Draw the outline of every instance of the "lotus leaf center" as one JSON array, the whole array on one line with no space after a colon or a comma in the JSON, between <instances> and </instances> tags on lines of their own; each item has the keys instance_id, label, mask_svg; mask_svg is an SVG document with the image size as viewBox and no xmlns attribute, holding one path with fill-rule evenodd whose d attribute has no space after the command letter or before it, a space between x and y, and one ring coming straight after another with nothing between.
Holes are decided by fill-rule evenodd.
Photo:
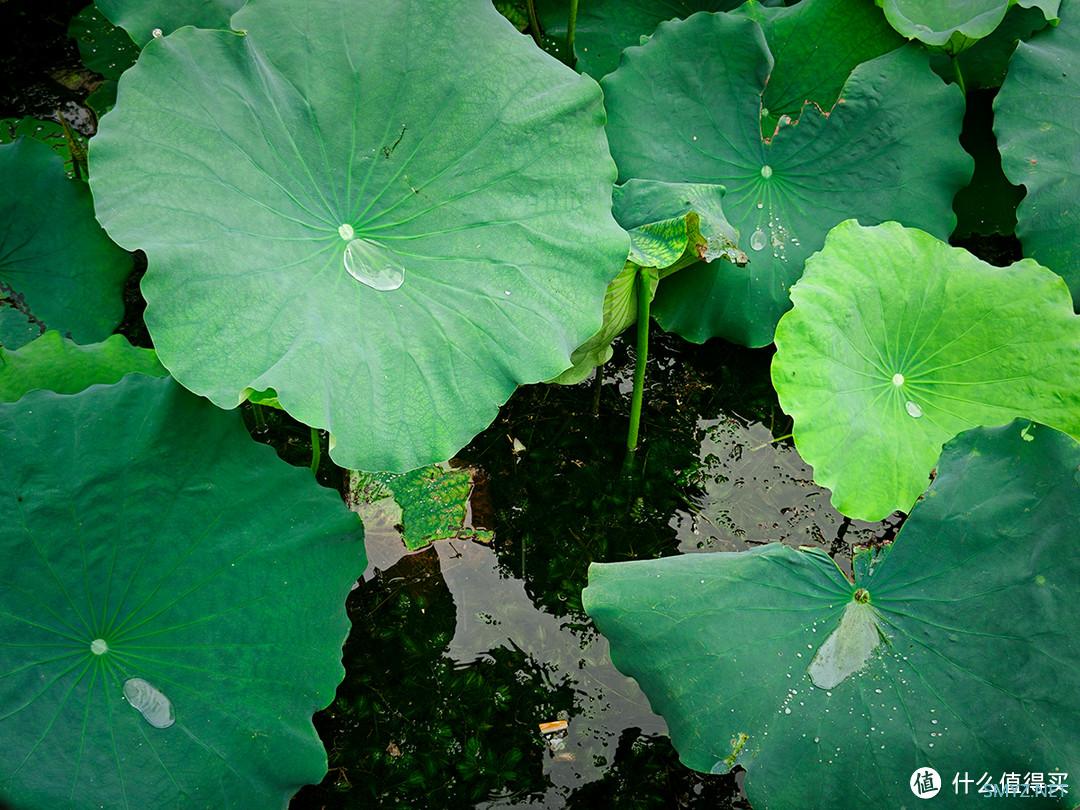
<instances>
[{"instance_id":1,"label":"lotus leaf center","mask_svg":"<svg viewBox=\"0 0 1080 810\"><path fill-rule=\"evenodd\" d=\"M770 178L773 173L771 166L766 164L762 166L761 171L761 176L766 179Z\"/></svg>"},{"instance_id":2,"label":"lotus leaf center","mask_svg":"<svg viewBox=\"0 0 1080 810\"><path fill-rule=\"evenodd\" d=\"M855 591L853 597L855 601L861 604L867 604L870 600L870 594L868 590L863 588L860 588Z\"/></svg>"},{"instance_id":3,"label":"lotus leaf center","mask_svg":"<svg viewBox=\"0 0 1080 810\"><path fill-rule=\"evenodd\" d=\"M345 223L339 226L338 231L339 234L342 239L348 241L353 239L355 235L355 232L351 224Z\"/></svg>"},{"instance_id":4,"label":"lotus leaf center","mask_svg":"<svg viewBox=\"0 0 1080 810\"><path fill-rule=\"evenodd\" d=\"M91 642L90 647L92 653L99 656L108 652L108 644L103 638L96 638Z\"/></svg>"},{"instance_id":5,"label":"lotus leaf center","mask_svg":"<svg viewBox=\"0 0 1080 810\"><path fill-rule=\"evenodd\" d=\"M897 373L893 375L892 380L893 385L898 387L903 386L905 382L905 378L903 374Z\"/></svg>"}]
</instances>

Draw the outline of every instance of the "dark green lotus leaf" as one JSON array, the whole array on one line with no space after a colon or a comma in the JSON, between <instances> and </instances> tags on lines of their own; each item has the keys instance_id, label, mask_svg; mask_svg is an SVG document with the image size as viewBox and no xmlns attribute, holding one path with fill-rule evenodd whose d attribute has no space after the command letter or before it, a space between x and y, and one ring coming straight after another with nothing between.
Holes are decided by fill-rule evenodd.
<instances>
[{"instance_id":1,"label":"dark green lotus leaf","mask_svg":"<svg viewBox=\"0 0 1080 810\"><path fill-rule=\"evenodd\" d=\"M16 349L35 339L43 333L41 326L30 319L27 314L18 308L8 298L0 299L0 347L11 349Z\"/></svg>"},{"instance_id":2,"label":"dark green lotus leaf","mask_svg":"<svg viewBox=\"0 0 1080 810\"><path fill-rule=\"evenodd\" d=\"M79 342L91 342L108 337L123 315L122 289L132 266L130 256L111 241L95 221L92 196L84 183L67 178L62 161L49 146L39 140L24 137L0 148L0 222L6 223L0 234L0 293L18 295L33 316L50 328L71 334Z\"/></svg>"},{"instance_id":3,"label":"dark green lotus leaf","mask_svg":"<svg viewBox=\"0 0 1080 810\"><path fill-rule=\"evenodd\" d=\"M167 376L167 371L158 363L154 350L134 347L122 335L113 335L101 343L79 346L54 331L49 331L13 352L0 345L0 402L14 402L30 390L45 389L64 394L74 394L92 385L115 383L128 373L135 372L151 376Z\"/></svg>"},{"instance_id":4,"label":"dark green lotus leaf","mask_svg":"<svg viewBox=\"0 0 1080 810\"><path fill-rule=\"evenodd\" d=\"M150 266L141 286L148 303L145 319L162 362L181 383L224 407L235 407L248 390L274 388L284 409L303 422L332 432L331 457L347 468L404 471L450 457L491 420L518 384L549 379L570 366L570 353L600 327L603 292L626 260L628 239L609 214L614 167L607 152L599 87L540 52L485 0L439 0L427 7L341 0L305 2L300 16L291 0L262 0L233 18L246 35L186 28L149 45L121 81L119 101L92 141L92 181L99 218L123 245L145 249Z\"/></svg>"},{"instance_id":5,"label":"dark green lotus leaf","mask_svg":"<svg viewBox=\"0 0 1080 810\"><path fill-rule=\"evenodd\" d=\"M762 129L765 136L771 136L783 115L797 119L808 101L823 109L830 109L839 97L844 84L855 67L901 46L905 41L888 24L878 9L862 0L802 0L793 6L767 7L753 0L749 0L737 10L762 25L774 64L762 97Z\"/></svg>"},{"instance_id":6,"label":"dark green lotus leaf","mask_svg":"<svg viewBox=\"0 0 1080 810\"><path fill-rule=\"evenodd\" d=\"M583 600L587 611L611 643L613 663L640 683L655 710L664 716L683 763L697 770L722 773L739 764L747 769L745 789L753 808L802 808L811 794L817 810L914 807L910 781L916 769L934 768L947 782L929 807L965 808L980 800L975 787L953 793L952 774L981 774L1069 772L1080 756L1080 702L1080 644L1073 629L1080 623L1080 558L1075 552L1075 528L1080 520L1080 444L1051 428L1016 422L1004 428L969 430L946 446L938 476L886 555L857 555L853 585L822 551L771 544L747 552L702 554L593 566ZM1072 807L1069 797L1029 800L1036 807Z\"/></svg>"},{"instance_id":7,"label":"dark green lotus leaf","mask_svg":"<svg viewBox=\"0 0 1080 810\"><path fill-rule=\"evenodd\" d=\"M91 4L73 18L69 26L68 35L76 41L84 65L108 80L117 81L124 71L135 63L139 53L139 47L135 45L125 30L112 24L96 5Z\"/></svg>"},{"instance_id":8,"label":"dark green lotus leaf","mask_svg":"<svg viewBox=\"0 0 1080 810\"><path fill-rule=\"evenodd\" d=\"M651 35L660 22L677 18L685 18L698 11L729 11L739 6L741 0L585 0L579 4L575 35L576 69L598 79L614 70L618 66L620 55L625 48L638 45L642 38ZM541 24L546 35L565 42L569 17L569 0L535 0Z\"/></svg>"},{"instance_id":9,"label":"dark green lotus leaf","mask_svg":"<svg viewBox=\"0 0 1080 810\"><path fill-rule=\"evenodd\" d=\"M1010 63L1009 73L994 103L995 129L1005 175L1015 184L1026 186L1027 193L1017 212L1017 233L1027 254L1066 278L1076 306L1080 307L1080 214L1076 191L1080 178L1080 137L1076 125L1076 112L1080 97L1080 6L1075 1L1062 4L1064 23L1034 36L1031 41L1019 44Z\"/></svg>"},{"instance_id":10,"label":"dark green lotus leaf","mask_svg":"<svg viewBox=\"0 0 1080 810\"><path fill-rule=\"evenodd\" d=\"M310 720L313 712L329 703L343 674L340 650L348 629L343 600L364 567L360 524L332 492L314 485L308 472L279 462L271 448L251 442L237 413L224 413L167 379L134 374L111 386L94 386L74 396L39 390L0 408L0 452L5 466L0 531L0 673L0 797L14 808L282 807L296 788L323 777L327 758Z\"/></svg>"},{"instance_id":11,"label":"dark green lotus leaf","mask_svg":"<svg viewBox=\"0 0 1080 810\"><path fill-rule=\"evenodd\" d=\"M1029 259L998 269L925 233L892 223L866 228L851 220L832 230L822 251L808 259L805 275L791 292L795 307L778 325L772 376L782 409L793 418L795 443L818 483L833 490L832 504L845 515L875 521L897 510L908 511L926 485L945 441L974 426L1002 424L1022 415L1080 437L1080 316L1075 315L1063 279Z\"/></svg>"},{"instance_id":12,"label":"dark green lotus leaf","mask_svg":"<svg viewBox=\"0 0 1080 810\"><path fill-rule=\"evenodd\" d=\"M931 51L931 66L945 81L955 81L958 66L967 90L999 88L1005 79L1010 59L1019 41L1026 41L1035 33L1047 27L1047 19L1040 9L1015 5L1010 7L1002 23L989 35L979 40L961 53L952 56L942 51Z\"/></svg>"},{"instance_id":13,"label":"dark green lotus leaf","mask_svg":"<svg viewBox=\"0 0 1080 810\"><path fill-rule=\"evenodd\" d=\"M0 120L0 144L9 144L22 137L33 138L47 144L63 159L65 170L69 177L74 177L73 152L85 164L87 145L87 138L69 127L65 130L62 124L52 121L26 117L21 119L9 118Z\"/></svg>"},{"instance_id":14,"label":"dark green lotus leaf","mask_svg":"<svg viewBox=\"0 0 1080 810\"><path fill-rule=\"evenodd\" d=\"M229 29L231 16L244 5L245 0L98 0L97 7L113 24L127 31L131 39L140 46L144 46L155 36L167 35L184 25L208 29ZM296 10L298 14L307 10L304 4L298 4Z\"/></svg>"},{"instance_id":15,"label":"dark green lotus leaf","mask_svg":"<svg viewBox=\"0 0 1080 810\"><path fill-rule=\"evenodd\" d=\"M699 14L681 22L664 23L644 47L628 49L619 70L604 79L611 146L622 178L724 184L724 209L750 262L742 269L725 264L687 268L661 286L654 311L660 325L698 343L717 335L752 347L770 344L777 319L790 305L787 289L800 277L805 257L820 247L829 228L851 215L866 221L901 219L947 237L954 221L950 201L971 175L971 160L957 143L963 111L961 93L943 84L928 68L925 56L909 45L854 68L835 107L828 114L808 105L796 125L784 126L767 142L760 137L761 97L773 63L758 23L739 15Z\"/></svg>"},{"instance_id":16,"label":"dark green lotus leaf","mask_svg":"<svg viewBox=\"0 0 1080 810\"><path fill-rule=\"evenodd\" d=\"M1023 7L1039 9L1046 20L1056 21L1060 0L947 0L876 0L891 25L902 35L953 54L959 53L993 32L1002 22L1010 6L1017 4Z\"/></svg>"}]
</instances>

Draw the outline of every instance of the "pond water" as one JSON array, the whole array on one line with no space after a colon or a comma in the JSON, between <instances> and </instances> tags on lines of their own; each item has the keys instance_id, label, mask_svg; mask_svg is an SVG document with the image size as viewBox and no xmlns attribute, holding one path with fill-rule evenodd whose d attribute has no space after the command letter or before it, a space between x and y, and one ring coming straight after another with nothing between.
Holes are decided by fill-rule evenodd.
<instances>
[{"instance_id":1,"label":"pond water","mask_svg":"<svg viewBox=\"0 0 1080 810\"><path fill-rule=\"evenodd\" d=\"M747 808L739 787L742 775L706 776L683 768L638 685L611 667L606 643L581 609L589 562L639 559L689 552L744 549L769 540L824 547L846 568L851 544L890 539L899 521L863 525L838 516L787 439L790 423L777 406L768 375L771 350L752 351L719 343L693 346L654 330L641 450L632 471L625 468L623 447L633 367L632 350L620 342L599 391L591 381L574 387L532 386L519 389L493 424L452 462L474 471L469 525L494 532L492 542L446 541L409 555L392 520L367 520L369 571L348 602L353 628L344 653L347 674L334 704L315 719L330 755L331 772L321 785L300 791L293 808L397 806L578 807L604 801L634 807ZM297 465L310 460L306 429L271 413L257 432ZM324 463L319 475L325 484L344 487L344 480ZM566 728L544 737L539 726L564 722Z\"/></svg>"}]
</instances>

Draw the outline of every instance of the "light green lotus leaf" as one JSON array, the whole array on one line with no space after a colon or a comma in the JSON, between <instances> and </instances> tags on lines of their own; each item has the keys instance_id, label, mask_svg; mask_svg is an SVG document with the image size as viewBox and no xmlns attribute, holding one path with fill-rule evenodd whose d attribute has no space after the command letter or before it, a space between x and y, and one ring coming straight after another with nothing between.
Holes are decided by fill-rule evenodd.
<instances>
[{"instance_id":1,"label":"light green lotus leaf","mask_svg":"<svg viewBox=\"0 0 1080 810\"><path fill-rule=\"evenodd\" d=\"M96 5L91 4L73 18L69 26L68 35L76 41L83 64L89 69L112 81L117 81L124 71L134 64L139 54L139 47L135 45L125 30L112 24Z\"/></svg>"},{"instance_id":2,"label":"light green lotus leaf","mask_svg":"<svg viewBox=\"0 0 1080 810\"><path fill-rule=\"evenodd\" d=\"M991 33L1002 23L1010 6L1016 4L1026 8L1039 8L1046 20L1057 21L1059 0L931 0L876 0L891 25L902 35L953 54L960 53Z\"/></svg>"},{"instance_id":3,"label":"light green lotus leaf","mask_svg":"<svg viewBox=\"0 0 1080 810\"><path fill-rule=\"evenodd\" d=\"M131 39L140 46L144 46L156 36L167 35L184 25L207 29L229 29L231 16L244 5L244 0L97 0L96 4L105 17L115 25L127 31ZM296 14L307 11L304 4L296 4Z\"/></svg>"},{"instance_id":4,"label":"light green lotus leaf","mask_svg":"<svg viewBox=\"0 0 1080 810\"><path fill-rule=\"evenodd\" d=\"M271 448L251 441L237 413L225 413L167 379L132 374L114 385L98 385L71 396L40 390L0 407L0 454L4 459L0 530L0 799L14 808L252 808L281 807L299 787L323 777L327 758L311 721L312 713L329 703L343 674L340 651L349 626L343 602L364 566L361 525L333 493L314 484L308 472L279 462Z\"/></svg>"},{"instance_id":5,"label":"light green lotus leaf","mask_svg":"<svg viewBox=\"0 0 1080 810\"><path fill-rule=\"evenodd\" d=\"M485 0L438 0L428 6L323 0L304 4L301 16L292 0L256 0L232 20L246 35L186 28L150 44L121 81L119 100L91 143L91 180L100 220L121 244L146 250L149 266L141 288L148 303L145 318L161 361L182 384L223 407L235 407L248 390L274 389L283 408L299 420L331 432L331 457L346 468L404 471L450 457L490 421L518 384L550 379L570 366L570 353L600 327L603 292L627 259L628 239L609 214L614 169L607 150L599 87L539 51Z\"/></svg>"},{"instance_id":6,"label":"light green lotus leaf","mask_svg":"<svg viewBox=\"0 0 1080 810\"><path fill-rule=\"evenodd\" d=\"M970 427L1005 423L1019 416L1034 419L1080 437L1080 316L1075 315L1063 279L1028 258L1003 269L994 267L921 231L890 223L868 228L849 220L832 230L822 251L809 258L805 275L791 292L795 306L779 324L771 375L783 410L793 418L795 444L804 460L813 467L815 481L831 489L833 506L848 516L875 521L897 510L908 511L927 484L944 442Z\"/></svg>"},{"instance_id":7,"label":"light green lotus leaf","mask_svg":"<svg viewBox=\"0 0 1080 810\"><path fill-rule=\"evenodd\" d=\"M761 101L773 64L760 25L740 14L697 14L682 22L664 23L644 46L627 49L620 68L603 80L610 143L622 180L641 179L725 185L724 212L738 233L749 264L739 269L724 263L687 268L660 286L654 311L660 325L698 343L716 335L751 347L771 343L777 319L790 307L788 289L801 275L805 258L820 247L830 227L853 215L868 222L898 219L947 237L953 226L952 197L970 178L972 161L958 144L964 102L957 88L947 86L929 69L926 56L909 45L855 67L830 113L808 105L796 125L784 126L766 143L760 135Z\"/></svg>"},{"instance_id":8,"label":"light green lotus leaf","mask_svg":"<svg viewBox=\"0 0 1080 810\"><path fill-rule=\"evenodd\" d=\"M63 394L77 393L92 385L115 383L128 373L134 372L152 376L167 376L167 371L158 363L154 350L134 347L121 335L113 335L101 343L79 346L54 331L47 331L35 340L13 351L0 346L0 402L14 402L30 390L45 389Z\"/></svg>"},{"instance_id":9,"label":"light green lotus leaf","mask_svg":"<svg viewBox=\"0 0 1080 810\"><path fill-rule=\"evenodd\" d=\"M985 798L972 783L954 793L952 775L991 773L995 784L1006 772L1068 773L1080 756L1080 702L1080 647L1074 629L1080 622L1080 558L1075 552L1075 528L1080 522L1080 443L1047 427L1017 421L1006 427L968 431L947 445L937 479L908 519L888 554L857 554L852 585L822 550L770 544L745 552L710 553L592 566L582 602L601 632L610 640L614 665L638 681L656 711L664 716L683 763L699 771L724 773L737 764L747 769L744 787L753 808L914 808L911 781L916 772L933 767L946 782L929 806L962 809ZM1071 796L1027 799L1033 807L1071 808Z\"/></svg>"},{"instance_id":10,"label":"light green lotus leaf","mask_svg":"<svg viewBox=\"0 0 1080 810\"><path fill-rule=\"evenodd\" d=\"M1064 23L1035 35L1030 42L1019 43L1010 63L1009 73L994 103L994 127L1005 175L1015 184L1026 186L1027 192L1017 211L1017 233L1027 254L1067 279L1076 306L1080 308L1080 212L1076 191L1080 178L1080 136L1076 126L1077 105L1080 101L1080 4L1068 1L1062 4Z\"/></svg>"},{"instance_id":11,"label":"light green lotus leaf","mask_svg":"<svg viewBox=\"0 0 1080 810\"><path fill-rule=\"evenodd\" d=\"M583 0L579 5L575 37L576 69L598 79L614 70L618 65L621 52L628 47L638 45L641 39L650 35L662 21L687 17L698 11L729 11L739 6L741 0ZM565 42L569 17L570 0L535 0L540 23L546 35Z\"/></svg>"},{"instance_id":12,"label":"light green lotus leaf","mask_svg":"<svg viewBox=\"0 0 1080 810\"><path fill-rule=\"evenodd\" d=\"M29 312L48 327L67 333L82 343L105 339L119 322L123 313L122 289L132 265L130 256L110 240L95 220L92 197L84 183L67 178L62 159L45 143L25 136L7 145L0 145L0 220L6 225L0 232L0 293L18 296Z\"/></svg>"},{"instance_id":13,"label":"light green lotus leaf","mask_svg":"<svg viewBox=\"0 0 1080 810\"><path fill-rule=\"evenodd\" d=\"M888 24L879 10L862 0L803 0L792 6L767 7L754 0L749 0L738 8L737 12L757 21L762 27L774 64L762 97L762 130L765 137L772 136L779 124L782 115L798 119L808 101L823 109L832 109L853 68L899 47L905 42Z\"/></svg>"}]
</instances>

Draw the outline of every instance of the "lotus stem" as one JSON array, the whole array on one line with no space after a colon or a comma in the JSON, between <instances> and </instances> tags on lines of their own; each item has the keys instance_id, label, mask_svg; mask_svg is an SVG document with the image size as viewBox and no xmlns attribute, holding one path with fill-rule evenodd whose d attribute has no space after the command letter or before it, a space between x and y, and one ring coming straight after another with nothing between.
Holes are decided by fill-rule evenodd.
<instances>
[{"instance_id":1,"label":"lotus stem","mask_svg":"<svg viewBox=\"0 0 1080 810\"><path fill-rule=\"evenodd\" d=\"M321 461L321 440L318 428L310 427L311 434L312 456L310 468L313 474L317 476Z\"/></svg>"},{"instance_id":2,"label":"lotus stem","mask_svg":"<svg viewBox=\"0 0 1080 810\"><path fill-rule=\"evenodd\" d=\"M637 451L639 434L645 377L648 354L648 339L651 299L648 272L645 268L639 267L637 273L637 327L636 362L627 443L627 449L631 454Z\"/></svg>"},{"instance_id":3,"label":"lotus stem","mask_svg":"<svg viewBox=\"0 0 1080 810\"><path fill-rule=\"evenodd\" d=\"M529 22L529 26L530 32L537 46L542 47L541 39L542 33L536 11L534 0L526 0Z\"/></svg>"},{"instance_id":4,"label":"lotus stem","mask_svg":"<svg viewBox=\"0 0 1080 810\"><path fill-rule=\"evenodd\" d=\"M593 388L592 415L595 417L599 415L602 394L603 382L603 374L601 366L596 366Z\"/></svg>"},{"instance_id":5,"label":"lotus stem","mask_svg":"<svg viewBox=\"0 0 1080 810\"><path fill-rule=\"evenodd\" d=\"M570 0L570 5L567 29L567 52L568 65L573 68L576 64L575 45L576 20L578 11L579 0Z\"/></svg>"},{"instance_id":6,"label":"lotus stem","mask_svg":"<svg viewBox=\"0 0 1080 810\"><path fill-rule=\"evenodd\" d=\"M958 86L962 92L966 97L966 85L959 61L956 55L952 55L950 58L952 63L955 79Z\"/></svg>"},{"instance_id":7,"label":"lotus stem","mask_svg":"<svg viewBox=\"0 0 1080 810\"><path fill-rule=\"evenodd\" d=\"M266 424L262 406L257 403L252 403L252 412L257 430L261 432L266 429Z\"/></svg>"}]
</instances>

